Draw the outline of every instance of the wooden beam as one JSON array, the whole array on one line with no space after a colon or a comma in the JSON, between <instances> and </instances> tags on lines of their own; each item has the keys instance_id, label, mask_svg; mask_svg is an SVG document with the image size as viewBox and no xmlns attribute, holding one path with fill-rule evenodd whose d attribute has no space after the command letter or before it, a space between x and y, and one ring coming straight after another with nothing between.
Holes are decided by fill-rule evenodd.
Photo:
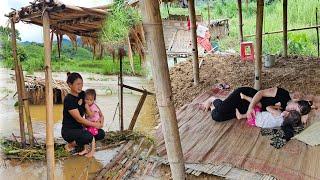
<instances>
[{"instance_id":1,"label":"wooden beam","mask_svg":"<svg viewBox=\"0 0 320 180\"><path fill-rule=\"evenodd\" d=\"M120 105L119 110L119 115L120 127L120 131L123 131L124 130L123 113L123 76L122 78L123 72L123 57L125 53L124 54L125 50L123 48L119 48L118 50L120 65L119 82L118 80L120 88L119 97L119 101Z\"/></svg>"},{"instance_id":2,"label":"wooden beam","mask_svg":"<svg viewBox=\"0 0 320 180\"><path fill-rule=\"evenodd\" d=\"M264 0L257 0L257 7L256 26L256 41L255 60L255 70L254 87L256 90L260 90L261 88L261 78L262 60L262 39L263 21L263 16L264 4Z\"/></svg>"},{"instance_id":3,"label":"wooden beam","mask_svg":"<svg viewBox=\"0 0 320 180\"><path fill-rule=\"evenodd\" d=\"M288 52L288 39L287 32L288 34L287 23L287 13L288 15L287 8L288 4L287 0L283 0L283 51L284 49L283 55L286 59L287 58Z\"/></svg>"},{"instance_id":4,"label":"wooden beam","mask_svg":"<svg viewBox=\"0 0 320 180\"><path fill-rule=\"evenodd\" d=\"M194 84L196 87L199 83L199 63L198 54L197 37L196 31L197 27L196 22L195 5L194 0L189 0L188 3L189 12L189 16L191 24L191 31L192 41L193 49L192 47L193 59L193 74Z\"/></svg>"},{"instance_id":5,"label":"wooden beam","mask_svg":"<svg viewBox=\"0 0 320 180\"><path fill-rule=\"evenodd\" d=\"M300 28L296 28L288 30L288 32L291 32L304 30L313 29L320 28L320 25L314 25L316 26L312 26ZM268 32L261 34L264 35L269 35L273 34L282 33L283 31L284 30L280 30L278 31ZM249 35L245 35L245 37L252 37L256 36L256 34L253 34Z\"/></svg>"},{"instance_id":6,"label":"wooden beam","mask_svg":"<svg viewBox=\"0 0 320 180\"><path fill-rule=\"evenodd\" d=\"M134 127L138 117L143 105L145 100L147 96L147 92L145 91L142 95L136 108L133 116L129 126L128 130L133 130Z\"/></svg>"},{"instance_id":7,"label":"wooden beam","mask_svg":"<svg viewBox=\"0 0 320 180\"><path fill-rule=\"evenodd\" d=\"M317 40L317 47L318 57L320 57L320 47L319 43L320 45L319 40L319 28L320 27L316 28ZM318 25L318 8L316 8L316 25Z\"/></svg>"},{"instance_id":8,"label":"wooden beam","mask_svg":"<svg viewBox=\"0 0 320 180\"><path fill-rule=\"evenodd\" d=\"M147 92L147 95L154 95L154 93L149 92L144 89L143 90L138 88L123 84L122 86L125 88L130 89L135 91L140 92L142 93Z\"/></svg>"},{"instance_id":9,"label":"wooden beam","mask_svg":"<svg viewBox=\"0 0 320 180\"><path fill-rule=\"evenodd\" d=\"M142 16L144 27L146 34L146 39L148 46L148 51L152 57L151 60L151 64L153 77L156 94L157 103L159 110L160 118L162 125L167 155L171 170L172 178L175 180L181 180L186 178L185 173L185 169L182 150L181 145L179 132L175 109L173 104L172 93L169 71L165 46L161 16L160 17L159 0L141 0L140 5L143 16Z\"/></svg>"},{"instance_id":10,"label":"wooden beam","mask_svg":"<svg viewBox=\"0 0 320 180\"><path fill-rule=\"evenodd\" d=\"M43 37L44 43L45 75L45 80L46 108L46 148L47 170L47 179L50 180L54 180L55 165L54 150L54 141L53 124L54 126L53 117L53 90L52 81L51 60L50 35L50 21L48 12L44 11L43 16Z\"/></svg>"},{"instance_id":11,"label":"wooden beam","mask_svg":"<svg viewBox=\"0 0 320 180\"><path fill-rule=\"evenodd\" d=\"M239 28L240 42L243 42L243 26L242 11L242 0L238 0L238 9L239 23Z\"/></svg>"},{"instance_id":12,"label":"wooden beam","mask_svg":"<svg viewBox=\"0 0 320 180\"><path fill-rule=\"evenodd\" d=\"M26 144L26 140L24 128L24 123L23 108L22 95L21 80L20 75L21 75L19 71L20 70L19 65L20 67L20 62L17 56L16 34L15 25L15 20L12 18L10 18L11 22L11 40L12 44L13 56L15 68L15 73L17 89L19 110L19 118L20 130L21 142L21 146L24 148Z\"/></svg>"}]
</instances>

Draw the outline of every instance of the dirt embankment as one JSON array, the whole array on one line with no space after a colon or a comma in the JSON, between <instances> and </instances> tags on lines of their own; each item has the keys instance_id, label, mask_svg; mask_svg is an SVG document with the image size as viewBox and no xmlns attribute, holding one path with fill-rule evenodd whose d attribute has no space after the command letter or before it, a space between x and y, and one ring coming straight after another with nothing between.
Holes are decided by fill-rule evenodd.
<instances>
[{"instance_id":1,"label":"dirt embankment","mask_svg":"<svg viewBox=\"0 0 320 180\"><path fill-rule=\"evenodd\" d=\"M242 62L239 56L233 55L213 55L205 59L200 69L200 82L199 86L193 86L193 82L192 61L181 63L174 67L170 71L170 75L175 107L179 108L185 104L190 102L199 94L211 88L211 86L217 83L226 83L230 85L232 89L242 86L249 86L253 87L254 83L254 63L250 62ZM292 92L297 92L295 91L316 95L320 95L320 59L305 57L292 56L285 60L282 56L277 56L275 65L271 68L262 67L262 89L276 86L284 88Z\"/></svg>"}]
</instances>

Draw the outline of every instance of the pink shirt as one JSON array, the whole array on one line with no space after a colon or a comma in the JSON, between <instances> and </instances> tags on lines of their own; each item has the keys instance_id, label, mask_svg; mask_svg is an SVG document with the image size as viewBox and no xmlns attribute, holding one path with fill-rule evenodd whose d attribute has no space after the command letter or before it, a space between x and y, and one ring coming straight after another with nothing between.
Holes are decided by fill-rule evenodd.
<instances>
[{"instance_id":1,"label":"pink shirt","mask_svg":"<svg viewBox=\"0 0 320 180\"><path fill-rule=\"evenodd\" d=\"M90 111L94 113L94 114L95 115L91 116L86 115L86 119L92 122L95 122L99 120L100 118L99 109L95 103L94 103L90 106L89 107Z\"/></svg>"}]
</instances>

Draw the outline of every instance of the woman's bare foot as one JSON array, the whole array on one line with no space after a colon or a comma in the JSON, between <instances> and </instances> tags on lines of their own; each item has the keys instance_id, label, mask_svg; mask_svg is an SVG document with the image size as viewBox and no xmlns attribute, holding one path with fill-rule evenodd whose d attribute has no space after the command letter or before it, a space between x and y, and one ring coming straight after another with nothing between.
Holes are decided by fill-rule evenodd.
<instances>
[{"instance_id":1,"label":"woman's bare foot","mask_svg":"<svg viewBox=\"0 0 320 180\"><path fill-rule=\"evenodd\" d=\"M74 150L76 144L74 143L76 142L70 142L72 143L67 143L64 147L67 152L69 152L73 150Z\"/></svg>"},{"instance_id":2,"label":"woman's bare foot","mask_svg":"<svg viewBox=\"0 0 320 180\"><path fill-rule=\"evenodd\" d=\"M237 108L236 111L236 118L239 120L245 118L245 114L241 114Z\"/></svg>"},{"instance_id":3,"label":"woman's bare foot","mask_svg":"<svg viewBox=\"0 0 320 180\"><path fill-rule=\"evenodd\" d=\"M91 151L85 155L85 156L89 158L92 157L93 157L94 153L95 153L95 149L91 149Z\"/></svg>"},{"instance_id":4,"label":"woman's bare foot","mask_svg":"<svg viewBox=\"0 0 320 180\"><path fill-rule=\"evenodd\" d=\"M85 144L84 148L85 149L80 152L77 154L81 156L86 154L90 151L88 151L88 148Z\"/></svg>"},{"instance_id":5,"label":"woman's bare foot","mask_svg":"<svg viewBox=\"0 0 320 180\"><path fill-rule=\"evenodd\" d=\"M242 93L240 93L240 95L241 99L245 99L245 95Z\"/></svg>"}]
</instances>

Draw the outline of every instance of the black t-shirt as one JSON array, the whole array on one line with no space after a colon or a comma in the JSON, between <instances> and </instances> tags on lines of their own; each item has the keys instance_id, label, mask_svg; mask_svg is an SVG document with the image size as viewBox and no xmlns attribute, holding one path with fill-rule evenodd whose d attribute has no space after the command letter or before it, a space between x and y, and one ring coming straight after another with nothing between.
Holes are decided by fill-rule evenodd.
<instances>
[{"instance_id":1,"label":"black t-shirt","mask_svg":"<svg viewBox=\"0 0 320 180\"><path fill-rule=\"evenodd\" d=\"M81 129L83 128L82 124L76 121L71 115L68 111L70 110L77 109L78 109L81 116L83 117L85 113L85 105L84 98L85 94L83 90L78 96L75 96L69 93L64 99L63 116L62 128L75 129Z\"/></svg>"},{"instance_id":2,"label":"black t-shirt","mask_svg":"<svg viewBox=\"0 0 320 180\"><path fill-rule=\"evenodd\" d=\"M291 100L291 98L289 92L286 90L278 87L277 90L276 96L274 97L264 97L261 99L262 109L264 111L265 111L267 106L272 106L279 102L281 103L282 110L286 110L285 109L287 105L287 102Z\"/></svg>"}]
</instances>

